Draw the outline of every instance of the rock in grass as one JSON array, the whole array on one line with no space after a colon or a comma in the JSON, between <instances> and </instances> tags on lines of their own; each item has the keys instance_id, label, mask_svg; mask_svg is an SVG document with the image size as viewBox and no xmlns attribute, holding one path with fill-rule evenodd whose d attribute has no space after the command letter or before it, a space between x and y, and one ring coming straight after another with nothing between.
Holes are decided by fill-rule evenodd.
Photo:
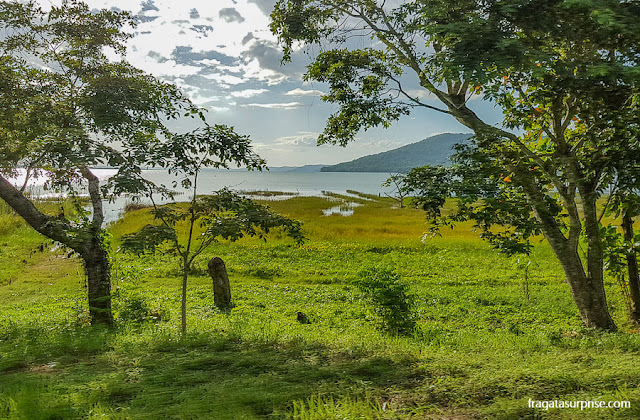
<instances>
[{"instance_id":1,"label":"rock in grass","mask_svg":"<svg viewBox=\"0 0 640 420\"><path fill-rule=\"evenodd\" d=\"M311 323L307 316L303 313L301 312L297 312L297 321L302 324L309 324Z\"/></svg>"}]
</instances>

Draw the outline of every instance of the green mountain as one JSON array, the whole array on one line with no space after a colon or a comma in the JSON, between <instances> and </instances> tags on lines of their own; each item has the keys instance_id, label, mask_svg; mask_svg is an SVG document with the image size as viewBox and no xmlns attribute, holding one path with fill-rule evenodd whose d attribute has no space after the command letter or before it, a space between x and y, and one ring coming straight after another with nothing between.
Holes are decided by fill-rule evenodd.
<instances>
[{"instance_id":1,"label":"green mountain","mask_svg":"<svg viewBox=\"0 0 640 420\"><path fill-rule=\"evenodd\" d=\"M320 172L378 172L397 173L408 172L413 168L428 165L450 165L449 157L454 153L452 148L455 144L467 142L472 134L452 133L446 133L433 136L418 142L385 152L366 156L351 161L329 166L322 167Z\"/></svg>"}]
</instances>

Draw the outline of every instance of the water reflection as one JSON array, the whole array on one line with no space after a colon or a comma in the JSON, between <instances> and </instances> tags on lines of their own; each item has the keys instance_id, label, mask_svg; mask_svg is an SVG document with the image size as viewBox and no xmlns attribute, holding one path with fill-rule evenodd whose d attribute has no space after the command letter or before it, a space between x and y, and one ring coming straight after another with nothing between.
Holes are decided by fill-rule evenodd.
<instances>
[{"instance_id":1,"label":"water reflection","mask_svg":"<svg viewBox=\"0 0 640 420\"><path fill-rule=\"evenodd\" d=\"M360 206L360 203L352 202L344 202L339 205L323 210L323 216L330 216L335 214L343 216L351 216L354 212L354 208Z\"/></svg>"}]
</instances>

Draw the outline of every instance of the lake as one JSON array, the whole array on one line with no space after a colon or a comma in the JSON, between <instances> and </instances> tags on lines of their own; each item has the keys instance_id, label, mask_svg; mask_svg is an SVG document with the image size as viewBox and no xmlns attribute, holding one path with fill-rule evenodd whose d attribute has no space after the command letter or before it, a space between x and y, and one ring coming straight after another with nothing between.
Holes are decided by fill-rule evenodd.
<instances>
[{"instance_id":1,"label":"lake","mask_svg":"<svg viewBox=\"0 0 640 420\"><path fill-rule=\"evenodd\" d=\"M347 190L352 190L367 194L382 195L390 190L380 185L391 175L386 173L324 172L311 172L271 171L267 172L211 169L203 169L199 176L198 185L198 194L206 194L226 187L233 190L245 192L258 191L286 192L293 193L303 196L322 196L324 191L348 195ZM131 198L122 197L112 202L104 202L105 221L110 222L118 219L124 206ZM171 189L174 178L166 170L143 170L144 177L157 184L164 184ZM100 178L104 179L115 174L116 169L93 169L94 173ZM174 197L178 201L185 201L189 199L189 192L177 186L174 191L186 193ZM39 193L47 195L39 188L44 182L43 178L30 183L31 188Z\"/></svg>"}]
</instances>

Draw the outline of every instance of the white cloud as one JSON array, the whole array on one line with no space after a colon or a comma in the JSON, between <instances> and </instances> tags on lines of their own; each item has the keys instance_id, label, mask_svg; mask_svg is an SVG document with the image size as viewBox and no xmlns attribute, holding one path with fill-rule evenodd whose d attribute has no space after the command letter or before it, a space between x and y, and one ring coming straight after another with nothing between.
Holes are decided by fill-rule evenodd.
<instances>
[{"instance_id":1,"label":"white cloud","mask_svg":"<svg viewBox=\"0 0 640 420\"><path fill-rule=\"evenodd\" d=\"M417 99L430 99L437 98L432 93L425 89L414 89L412 90L407 90L406 93L410 96Z\"/></svg>"},{"instance_id":2,"label":"white cloud","mask_svg":"<svg viewBox=\"0 0 640 420\"><path fill-rule=\"evenodd\" d=\"M453 118L417 108L412 119L404 117L389 130L376 129L368 131L346 148L327 147L315 147L318 133L322 131L328 115L335 110L332 105L316 100L326 89L323 83L305 83L302 76L310 57L299 53L301 47L296 47L294 60L283 67L280 62L282 53L276 38L269 30L269 14L277 0L151 0L83 0L92 8L121 9L143 17L135 30L130 30L134 35L129 41L126 60L140 69L177 85L196 103L212 111L209 115L212 121L233 125L263 144L255 146L263 151L270 164L336 163L397 147L400 142L379 139L399 140L403 143L420 140L426 136L425 129L440 131L459 131L460 127ZM423 101L431 102L437 100L415 82L403 81L403 86ZM47 9L51 4L60 5L63 0L35 0ZM478 108L482 107L481 96L474 95L471 99ZM502 121L501 114L493 117L488 121L493 124ZM120 59L112 52L109 57Z\"/></svg>"},{"instance_id":3,"label":"white cloud","mask_svg":"<svg viewBox=\"0 0 640 420\"><path fill-rule=\"evenodd\" d=\"M275 145L286 146L297 146L310 147L308 146L316 147L317 143L318 133L308 132L298 132L298 134L292 136L288 136L280 137L275 140Z\"/></svg>"},{"instance_id":4,"label":"white cloud","mask_svg":"<svg viewBox=\"0 0 640 420\"><path fill-rule=\"evenodd\" d=\"M247 98L248 98L260 95L269 91L266 89L247 89L245 90L233 92L231 94L232 97Z\"/></svg>"},{"instance_id":5,"label":"white cloud","mask_svg":"<svg viewBox=\"0 0 640 420\"><path fill-rule=\"evenodd\" d=\"M246 82L246 80L237 76L222 74L207 74L202 76L220 83L224 85L237 85Z\"/></svg>"},{"instance_id":6,"label":"white cloud","mask_svg":"<svg viewBox=\"0 0 640 420\"><path fill-rule=\"evenodd\" d=\"M249 61L246 65L242 66L242 70L246 79L253 79L257 81L261 81L266 82L268 86L273 86L283 82L283 81L287 80L287 76L283 74L270 69L264 68L261 67L258 59L254 59Z\"/></svg>"},{"instance_id":7,"label":"white cloud","mask_svg":"<svg viewBox=\"0 0 640 420\"><path fill-rule=\"evenodd\" d=\"M290 102L288 103L254 103L242 105L242 106L247 107L252 107L272 109L285 109L285 110L298 108L304 105L299 102Z\"/></svg>"},{"instance_id":8,"label":"white cloud","mask_svg":"<svg viewBox=\"0 0 640 420\"><path fill-rule=\"evenodd\" d=\"M229 107L221 107L211 106L207 108L213 111L219 113L231 111Z\"/></svg>"},{"instance_id":9,"label":"white cloud","mask_svg":"<svg viewBox=\"0 0 640 420\"><path fill-rule=\"evenodd\" d=\"M164 77L173 78L194 75L200 72L201 68L195 66L180 64L174 60L158 61L152 59L148 59L144 61L146 69L149 73L156 75L161 73Z\"/></svg>"},{"instance_id":10,"label":"white cloud","mask_svg":"<svg viewBox=\"0 0 640 420\"><path fill-rule=\"evenodd\" d=\"M285 93L285 95L290 96L319 96L324 94L324 92L317 90L305 90L300 88L296 88Z\"/></svg>"}]
</instances>

